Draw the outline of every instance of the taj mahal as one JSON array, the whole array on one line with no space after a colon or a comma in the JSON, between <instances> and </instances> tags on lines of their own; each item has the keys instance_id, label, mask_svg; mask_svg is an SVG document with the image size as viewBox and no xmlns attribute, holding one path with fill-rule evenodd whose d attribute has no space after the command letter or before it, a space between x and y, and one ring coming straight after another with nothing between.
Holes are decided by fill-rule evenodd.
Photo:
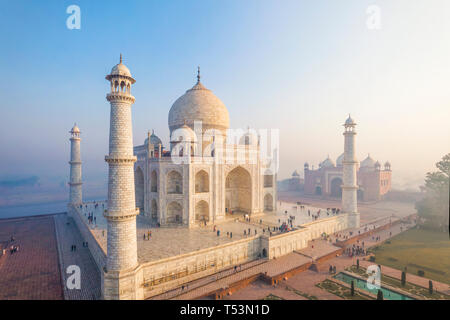
<instances>
[{"instance_id":1,"label":"taj mahal","mask_svg":"<svg viewBox=\"0 0 450 320\"><path fill-rule=\"evenodd\" d=\"M196 83L174 102L168 114L168 124L170 132L170 145L164 146L160 138L153 132L149 132L143 144L134 146L132 131L132 108L135 98L131 92L136 81L120 56L120 61L106 77L110 91L105 95L110 107L109 153L104 157L108 167L108 195L93 223L92 216L98 205L82 201L81 129L75 125L70 132L70 201L68 205L68 216L73 219L89 249L101 276L102 299L157 299L190 282L243 265L258 266L258 275L269 279L272 271L289 270L301 255L280 267L270 267L271 263L307 247L310 241L345 230L352 230L360 227L360 216L357 206L357 161L355 154L356 122L349 116L345 122L342 167L342 203L340 212L322 211L308 205L277 201L277 165L278 149L276 143L270 142L271 148L267 151L267 137L253 129L230 130L229 113L224 103L202 84L199 69Z\"/></svg>"},{"instance_id":2,"label":"taj mahal","mask_svg":"<svg viewBox=\"0 0 450 320\"><path fill-rule=\"evenodd\" d=\"M200 82L200 71L198 71L197 83L183 95L177 99L170 109L168 123L170 131L170 148L167 152L159 137L150 132L143 145L134 147L134 154L137 158L134 168L135 176L135 193L136 205L145 217L161 226L181 226L192 227L216 223L241 214L254 216L265 211L270 212L276 209L276 174L270 170L270 163L261 158L260 137L250 129L234 134L229 129L229 113L224 103ZM122 63L111 72L131 78L130 72Z\"/></svg>"}]
</instances>

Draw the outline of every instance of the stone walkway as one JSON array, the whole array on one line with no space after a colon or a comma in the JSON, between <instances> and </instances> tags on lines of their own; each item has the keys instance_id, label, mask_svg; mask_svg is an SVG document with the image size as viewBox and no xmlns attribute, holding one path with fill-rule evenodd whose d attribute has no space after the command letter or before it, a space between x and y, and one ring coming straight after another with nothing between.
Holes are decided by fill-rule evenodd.
<instances>
[{"instance_id":1,"label":"stone walkway","mask_svg":"<svg viewBox=\"0 0 450 320\"><path fill-rule=\"evenodd\" d=\"M60 214L54 217L56 228L56 233L58 241L58 249L64 286L64 295L66 300L97 300L101 298L101 275L88 248L82 246L83 241L82 237L73 219L68 217L67 214ZM67 267L71 265L75 265L79 267L81 272L81 289L68 289L66 285L67 279L71 274L66 273ZM74 243L77 247L75 252L71 252L71 247Z\"/></svg>"},{"instance_id":2,"label":"stone walkway","mask_svg":"<svg viewBox=\"0 0 450 320\"><path fill-rule=\"evenodd\" d=\"M52 216L48 215L46 216L9 219L0 220L0 241L3 244L7 243L7 249L12 245L20 247L18 252L11 254L8 249L0 267L0 300L16 299L23 300L63 300L63 290L61 280L61 275L59 266L54 221ZM12 242L9 241L12 235L16 239Z\"/></svg>"}]
</instances>

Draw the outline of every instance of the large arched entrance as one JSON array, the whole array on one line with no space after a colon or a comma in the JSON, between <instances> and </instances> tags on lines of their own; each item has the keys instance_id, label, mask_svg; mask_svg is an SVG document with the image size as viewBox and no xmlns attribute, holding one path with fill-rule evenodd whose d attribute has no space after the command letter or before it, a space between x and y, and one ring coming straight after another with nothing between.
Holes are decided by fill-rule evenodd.
<instances>
[{"instance_id":1,"label":"large arched entrance","mask_svg":"<svg viewBox=\"0 0 450 320\"><path fill-rule=\"evenodd\" d=\"M139 167L138 167L135 172L135 203L137 208L142 209L144 208L144 176L141 168Z\"/></svg>"},{"instance_id":2,"label":"large arched entrance","mask_svg":"<svg viewBox=\"0 0 450 320\"><path fill-rule=\"evenodd\" d=\"M209 207L207 202L203 200L202 200L198 202L195 207L195 220L199 222L208 222L209 220Z\"/></svg>"},{"instance_id":3,"label":"large arched entrance","mask_svg":"<svg viewBox=\"0 0 450 320\"><path fill-rule=\"evenodd\" d=\"M167 223L176 224L182 224L182 207L178 202L172 201L167 207L167 212L166 221Z\"/></svg>"},{"instance_id":4,"label":"large arched entrance","mask_svg":"<svg viewBox=\"0 0 450 320\"><path fill-rule=\"evenodd\" d=\"M264 211L267 212L272 212L273 210L273 199L272 195L268 193L264 197Z\"/></svg>"},{"instance_id":5,"label":"large arched entrance","mask_svg":"<svg viewBox=\"0 0 450 320\"><path fill-rule=\"evenodd\" d=\"M342 196L342 186L343 182L341 178L337 177L333 179L332 178L330 185L330 195L333 197L341 198Z\"/></svg>"},{"instance_id":6,"label":"large arched entrance","mask_svg":"<svg viewBox=\"0 0 450 320\"><path fill-rule=\"evenodd\" d=\"M233 213L250 213L252 206L252 187L251 176L248 171L241 167L237 167L228 173L226 180L225 186L226 192L225 203L226 213L228 214Z\"/></svg>"}]
</instances>

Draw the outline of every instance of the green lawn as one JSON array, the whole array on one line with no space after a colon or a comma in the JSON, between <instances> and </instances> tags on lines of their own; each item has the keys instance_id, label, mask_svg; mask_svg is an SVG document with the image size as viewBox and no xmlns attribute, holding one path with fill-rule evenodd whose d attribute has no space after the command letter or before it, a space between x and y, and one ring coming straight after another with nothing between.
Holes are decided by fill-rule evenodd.
<instances>
[{"instance_id":1,"label":"green lawn","mask_svg":"<svg viewBox=\"0 0 450 320\"><path fill-rule=\"evenodd\" d=\"M407 266L407 272L413 274L417 275L418 270L422 270L426 273L423 277L450 284L450 240L448 234L413 228L392 238L388 241L370 249L375 255L375 263L392 267L396 269L403 270Z\"/></svg>"}]
</instances>

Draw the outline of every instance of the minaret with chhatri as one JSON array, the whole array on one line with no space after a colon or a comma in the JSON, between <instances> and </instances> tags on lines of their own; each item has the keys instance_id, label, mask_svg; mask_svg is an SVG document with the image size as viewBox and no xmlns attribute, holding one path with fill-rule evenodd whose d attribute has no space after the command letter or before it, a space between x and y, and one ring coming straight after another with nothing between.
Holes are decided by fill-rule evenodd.
<instances>
[{"instance_id":1,"label":"minaret with chhatri","mask_svg":"<svg viewBox=\"0 0 450 320\"><path fill-rule=\"evenodd\" d=\"M68 183L70 187L70 198L69 202L71 205L78 206L82 203L82 179L81 166L80 141L81 141L80 134L80 130L75 123L70 132L71 136L70 140L71 144L71 154L69 163L70 165L70 182Z\"/></svg>"},{"instance_id":2,"label":"minaret with chhatri","mask_svg":"<svg viewBox=\"0 0 450 320\"><path fill-rule=\"evenodd\" d=\"M103 299L143 299L143 291L136 288L138 281L138 270L136 227L136 216L139 212L135 205L134 164L137 158L133 154L132 123L131 107L135 100L131 93L131 85L135 83L128 68L122 62L122 55L120 55L120 63L114 66L106 78L110 83L110 93L105 97L110 103L110 120L109 153L104 159L109 165L108 182L108 208L104 213L107 223L107 258L106 267L103 274Z\"/></svg>"},{"instance_id":3,"label":"minaret with chhatri","mask_svg":"<svg viewBox=\"0 0 450 320\"><path fill-rule=\"evenodd\" d=\"M355 132L356 122L349 116L344 125L345 129L343 134L345 138L344 147L344 158L342 162L343 166L343 175L342 198L342 211L349 214L348 228L356 228L360 226L360 215L357 209L357 192L358 188L357 181L357 174L356 174L358 162L355 155L355 146L356 130Z\"/></svg>"}]
</instances>

